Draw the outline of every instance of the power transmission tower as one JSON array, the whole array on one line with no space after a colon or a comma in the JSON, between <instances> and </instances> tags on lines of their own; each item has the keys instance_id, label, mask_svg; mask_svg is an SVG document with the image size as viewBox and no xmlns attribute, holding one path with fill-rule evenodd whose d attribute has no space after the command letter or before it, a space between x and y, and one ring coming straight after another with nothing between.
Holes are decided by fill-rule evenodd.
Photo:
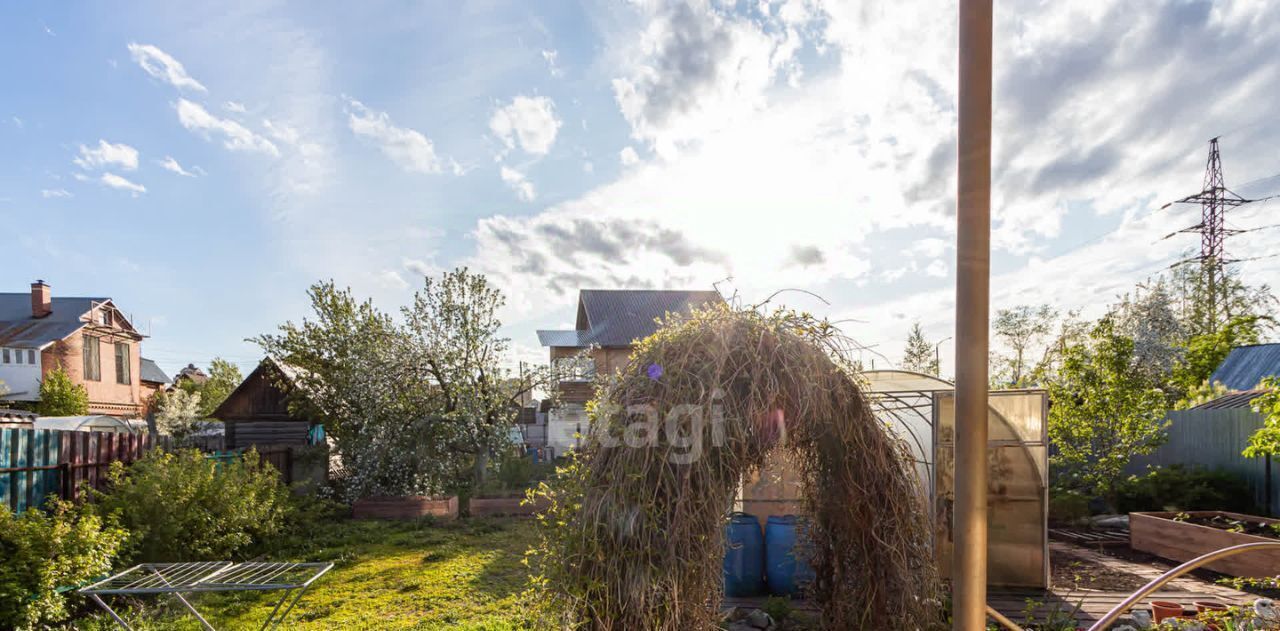
<instances>
[{"instance_id":1,"label":"power transmission tower","mask_svg":"<svg viewBox=\"0 0 1280 631\"><path fill-rule=\"evenodd\" d=\"M1199 262L1205 280L1209 303L1208 307L1210 332L1215 330L1219 310L1226 307L1220 304L1220 294L1225 287L1225 266L1238 261L1227 258L1224 247L1227 236L1243 232L1225 227L1225 214L1228 209L1240 206L1257 200L1246 199L1227 188L1224 179L1217 137L1210 140L1210 150L1207 162L1202 191L1167 204L1163 208L1176 204L1200 204L1202 217L1199 223L1166 236L1168 238L1181 233L1198 233L1201 238L1200 255L1177 262L1174 266L1195 262Z\"/></svg>"}]
</instances>

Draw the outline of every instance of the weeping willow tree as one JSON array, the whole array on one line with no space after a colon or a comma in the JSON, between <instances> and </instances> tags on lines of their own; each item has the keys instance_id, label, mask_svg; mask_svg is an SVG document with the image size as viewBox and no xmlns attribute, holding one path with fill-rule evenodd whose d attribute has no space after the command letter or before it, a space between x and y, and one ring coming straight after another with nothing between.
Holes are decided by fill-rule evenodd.
<instances>
[{"instance_id":1,"label":"weeping willow tree","mask_svg":"<svg viewBox=\"0 0 1280 631\"><path fill-rule=\"evenodd\" d=\"M603 383L590 407L593 427L578 458L533 493L551 506L541 517L541 543L531 552L544 602L560 626L602 630L639 629L678 630L715 628L722 589L723 528L742 476L760 470L767 457L783 458L800 473L816 574L810 595L822 607L824 629L927 628L937 623L941 608L923 495L903 444L874 416L842 350L841 338L826 322L785 310L769 314L719 307L667 320L657 333L638 344L626 369Z\"/></svg>"}]
</instances>

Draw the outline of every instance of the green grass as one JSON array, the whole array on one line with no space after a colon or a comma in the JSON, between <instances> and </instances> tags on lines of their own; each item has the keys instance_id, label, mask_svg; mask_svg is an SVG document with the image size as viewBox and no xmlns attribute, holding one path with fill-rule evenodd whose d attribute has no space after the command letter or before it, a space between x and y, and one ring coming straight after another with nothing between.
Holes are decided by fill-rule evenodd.
<instances>
[{"instance_id":1,"label":"green grass","mask_svg":"<svg viewBox=\"0 0 1280 631\"><path fill-rule=\"evenodd\" d=\"M481 519L450 523L340 520L318 526L308 537L291 542L270 560L333 561L336 566L311 587L281 627L291 629L455 629L500 631L533 628L522 594L528 575L522 559L533 538L532 524L526 519ZM191 601L217 629L257 629L275 604L271 594L202 594ZM198 630L200 625L174 602L160 603L152 596L131 610L127 620L138 629ZM79 629L111 628L105 614L78 623Z\"/></svg>"}]
</instances>

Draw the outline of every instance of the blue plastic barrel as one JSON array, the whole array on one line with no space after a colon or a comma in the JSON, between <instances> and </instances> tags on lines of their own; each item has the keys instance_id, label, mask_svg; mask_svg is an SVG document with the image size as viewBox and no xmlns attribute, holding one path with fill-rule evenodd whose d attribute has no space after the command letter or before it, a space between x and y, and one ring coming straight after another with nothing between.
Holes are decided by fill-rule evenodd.
<instances>
[{"instance_id":1,"label":"blue plastic barrel","mask_svg":"<svg viewBox=\"0 0 1280 631\"><path fill-rule=\"evenodd\" d=\"M778 596L799 596L816 575L807 560L812 555L812 544L804 533L804 528L795 515L769 516L765 531L766 567L767 584L770 592Z\"/></svg>"},{"instance_id":2,"label":"blue plastic barrel","mask_svg":"<svg viewBox=\"0 0 1280 631\"><path fill-rule=\"evenodd\" d=\"M755 596L761 594L764 588L764 542L759 520L756 516L744 513L733 513L725 531L725 553L723 565L724 592L726 596L735 597Z\"/></svg>"}]
</instances>

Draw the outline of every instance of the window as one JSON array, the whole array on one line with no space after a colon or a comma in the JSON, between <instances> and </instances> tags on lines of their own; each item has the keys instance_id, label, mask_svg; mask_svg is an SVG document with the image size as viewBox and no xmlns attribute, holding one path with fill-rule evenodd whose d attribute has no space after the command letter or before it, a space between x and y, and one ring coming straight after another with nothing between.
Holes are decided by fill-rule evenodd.
<instances>
[{"instance_id":1,"label":"window","mask_svg":"<svg viewBox=\"0 0 1280 631\"><path fill-rule=\"evenodd\" d=\"M4 349L0 349L0 361L5 364L11 363L10 349L6 348Z\"/></svg>"},{"instance_id":2,"label":"window","mask_svg":"<svg viewBox=\"0 0 1280 631\"><path fill-rule=\"evenodd\" d=\"M84 336L83 341L83 375L85 380L97 381L101 381L100 366L100 347L98 337Z\"/></svg>"},{"instance_id":3,"label":"window","mask_svg":"<svg viewBox=\"0 0 1280 631\"><path fill-rule=\"evenodd\" d=\"M128 343L115 343L115 354L116 376L117 382L121 384L131 384L130 363L130 355Z\"/></svg>"},{"instance_id":4,"label":"window","mask_svg":"<svg viewBox=\"0 0 1280 631\"><path fill-rule=\"evenodd\" d=\"M32 365L36 363L34 350L28 350L27 353L28 363Z\"/></svg>"},{"instance_id":5,"label":"window","mask_svg":"<svg viewBox=\"0 0 1280 631\"><path fill-rule=\"evenodd\" d=\"M14 349L15 363L18 364L23 364L23 354L21 349Z\"/></svg>"}]
</instances>

